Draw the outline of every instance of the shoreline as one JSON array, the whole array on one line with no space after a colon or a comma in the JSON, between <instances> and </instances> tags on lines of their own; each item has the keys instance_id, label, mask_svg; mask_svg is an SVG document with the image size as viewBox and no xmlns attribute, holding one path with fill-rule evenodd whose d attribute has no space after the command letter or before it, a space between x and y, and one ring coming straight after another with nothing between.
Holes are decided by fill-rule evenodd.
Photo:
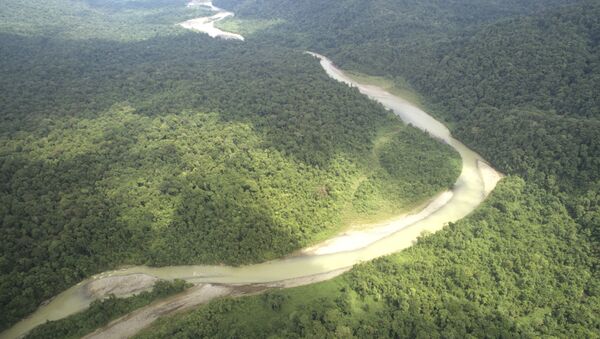
<instances>
[{"instance_id":1,"label":"shoreline","mask_svg":"<svg viewBox=\"0 0 600 339\"><path fill-rule=\"evenodd\" d=\"M146 328L158 318L183 312L207 303L218 298L229 297L234 298L259 294L271 289L289 288L302 286L332 279L348 271L350 267L334 271L305 277L298 279L291 279L263 284L198 284L179 294L166 299L158 301L112 321L105 326L85 336L86 339L117 338L128 338Z\"/></svg>"},{"instance_id":2,"label":"shoreline","mask_svg":"<svg viewBox=\"0 0 600 339\"><path fill-rule=\"evenodd\" d=\"M458 151L462 159L462 171L450 194L443 193L425 208L398 220L406 222L400 228L400 224L385 225L383 231L370 238L365 246L356 247L356 243L363 233L348 236L343 234L327 241L331 241L320 254L314 253L308 255L287 257L257 264L238 267L211 265L167 266L163 267L131 266L117 270L99 273L81 282L58 295L47 304L0 335L8 338L19 337L48 319L56 320L87 308L92 300L84 292L84 287L93 281L134 274L151 276L158 279L183 279L198 285L247 287L266 286L271 284L273 288L284 288L317 282L314 277L323 277L323 280L330 279L348 270L355 264L400 251L413 245L416 240L424 232L434 232L441 229L449 222L454 222L469 214L480 205L502 176L490 166L480 156L452 137L449 131L444 125L416 107L376 86L359 84L348 79L342 71L336 68L330 60L317 54L309 53L320 60L322 66L329 76L358 89L369 98L379 102L396 113L402 120L428 132L434 138L442 140ZM335 244L335 239L340 237L347 240ZM195 305L196 299L190 299L189 303ZM163 301L167 303L173 297ZM433 211L427 210L430 205ZM185 303L177 308L185 307Z\"/></svg>"},{"instance_id":3,"label":"shoreline","mask_svg":"<svg viewBox=\"0 0 600 339\"><path fill-rule=\"evenodd\" d=\"M383 222L371 224L366 227L352 229L348 229L342 233L315 245L300 250L299 255L319 255L340 253L357 250L364 248L425 218L438 210L442 207L451 199L454 194L451 190L440 193L429 201L425 206L421 205L415 209L409 212Z\"/></svg>"}]
</instances>

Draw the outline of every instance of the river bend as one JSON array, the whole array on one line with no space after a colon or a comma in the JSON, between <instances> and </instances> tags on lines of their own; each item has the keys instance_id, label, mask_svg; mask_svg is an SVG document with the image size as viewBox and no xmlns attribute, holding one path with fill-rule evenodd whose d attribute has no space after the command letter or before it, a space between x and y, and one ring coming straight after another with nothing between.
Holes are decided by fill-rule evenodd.
<instances>
[{"instance_id":1,"label":"river bend","mask_svg":"<svg viewBox=\"0 0 600 339\"><path fill-rule=\"evenodd\" d=\"M0 335L3 338L16 338L47 320L56 320L85 309L90 302L101 295L90 296L88 285L104 281L109 285L115 277L132 276L150 276L162 279L183 279L196 284L231 284L236 285L267 284L263 286L292 287L332 278L342 273L355 264L400 251L413 245L423 232L436 232L449 223L457 221L472 212L486 197L501 177L483 158L452 137L448 129L441 123L417 107L377 86L362 84L349 78L326 57L313 53L308 53L317 59L330 77L357 88L360 92L391 110L404 121L427 132L432 136L452 146L462 157L462 171L452 190L435 199L423 210L368 230L348 241L349 234L342 234L314 247L302 255L288 257L263 263L238 267L201 265L157 267L137 266L98 274L63 292L31 315ZM124 324L122 319L116 322L133 332L152 321ZM182 304L186 307L185 300L179 300ZM176 295L168 300L176 300ZM223 294L215 293L215 297Z\"/></svg>"}]
</instances>

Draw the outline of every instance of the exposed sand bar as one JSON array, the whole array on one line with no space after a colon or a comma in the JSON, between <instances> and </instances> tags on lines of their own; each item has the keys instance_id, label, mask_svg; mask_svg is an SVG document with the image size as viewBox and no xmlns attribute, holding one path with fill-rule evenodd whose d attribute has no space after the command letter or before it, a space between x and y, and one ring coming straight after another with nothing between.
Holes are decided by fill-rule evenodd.
<instances>
[{"instance_id":1,"label":"exposed sand bar","mask_svg":"<svg viewBox=\"0 0 600 339\"><path fill-rule=\"evenodd\" d=\"M394 220L374 225L366 229L356 230L351 230L314 246L304 249L301 253L305 255L319 255L344 252L360 249L401 230L402 229L413 224L418 221L423 219L443 206L453 197L453 191L446 191L434 199L423 209L417 213L399 217Z\"/></svg>"},{"instance_id":2,"label":"exposed sand bar","mask_svg":"<svg viewBox=\"0 0 600 339\"><path fill-rule=\"evenodd\" d=\"M455 222L472 212L488 195L501 177L483 158L452 137L446 127L425 112L399 97L395 96L376 86L364 85L350 79L327 58L313 53L327 73L333 78L355 87L362 93L391 110L406 122L426 131L433 137L448 143L460 154L462 161L462 171L451 191L438 197L423 210L418 210L389 224L384 224L358 235L344 234L316 247L306 251L305 255L289 257L257 264L238 267L197 265L159 267L136 266L99 274L67 290L7 331L0 334L1 338L13 338L18 337L48 319L58 319L85 309L94 298L87 293L85 285L95 280L135 274L143 274L162 279L183 279L196 284L231 285L264 286L275 285L285 287L301 284L315 276L331 278L358 263L400 251L413 245L423 232L433 233L441 229L450 222ZM196 299L191 299L190 305L194 303ZM174 300L170 298L164 302Z\"/></svg>"},{"instance_id":3,"label":"exposed sand bar","mask_svg":"<svg viewBox=\"0 0 600 339\"><path fill-rule=\"evenodd\" d=\"M109 338L113 339L130 337L153 322L160 317L177 312L181 312L208 302L216 298L233 295L235 291L233 287L207 284L201 284L191 288L184 293L160 302L149 305L133 312L108 324L108 325L83 338Z\"/></svg>"},{"instance_id":4,"label":"exposed sand bar","mask_svg":"<svg viewBox=\"0 0 600 339\"><path fill-rule=\"evenodd\" d=\"M245 296L260 293L266 290L274 288L287 288L300 286L328 280L341 274L348 270L349 268L326 273L289 280L265 284L245 285L223 285L201 284L193 287L183 293L163 301L152 304L135 311L125 316L115 320L106 326L97 330L84 338L91 339L113 339L128 338L132 336L149 325L160 317L185 311L206 303L217 298L226 296L233 297Z\"/></svg>"}]
</instances>

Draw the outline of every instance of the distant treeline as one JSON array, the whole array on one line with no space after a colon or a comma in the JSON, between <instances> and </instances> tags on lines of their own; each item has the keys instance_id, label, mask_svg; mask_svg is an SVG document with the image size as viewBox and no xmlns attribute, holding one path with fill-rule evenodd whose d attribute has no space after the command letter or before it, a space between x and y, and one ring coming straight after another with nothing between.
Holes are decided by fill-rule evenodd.
<instances>
[{"instance_id":1,"label":"distant treeline","mask_svg":"<svg viewBox=\"0 0 600 339\"><path fill-rule=\"evenodd\" d=\"M329 282L242 299L224 299L184 315L163 319L138 337L283 337L288 338L461 337L597 337L600 330L600 177L600 118L598 110L600 81L600 4L596 1L572 1L578 4L552 9L562 1L370 1L348 0L334 3L319 1L267 1L220 0L218 4L236 9L239 18L284 18L286 23L253 36L256 40L273 41L323 52L345 68L407 81L422 94L429 109L448 122L454 133L508 175L475 213L435 234L422 238L418 244L404 252L360 265L348 273Z\"/></svg>"},{"instance_id":2,"label":"distant treeline","mask_svg":"<svg viewBox=\"0 0 600 339\"><path fill-rule=\"evenodd\" d=\"M91 17L85 25L70 27L73 8L64 1L27 4L33 7L20 26L9 20L0 35L0 236L0 330L33 311L42 302L90 275L125 264L241 264L277 258L339 231L347 214L376 218L381 212L401 212L451 186L461 170L457 153L417 130L403 125L396 117L350 88L329 79L316 60L300 51L272 45L219 41L197 33L178 31L170 36L171 29L158 25L159 37L140 40L153 34L135 20L147 17L146 9L125 0L98 8L99 2L79 3ZM104 29L113 20L107 13L113 11L132 18L130 26L124 25L115 37ZM64 34L50 35L31 23L37 21L62 27ZM22 8L10 0L7 4L16 16ZM178 14L164 7L161 15ZM88 39L96 27L98 38ZM380 144L381 154L373 145Z\"/></svg>"}]
</instances>

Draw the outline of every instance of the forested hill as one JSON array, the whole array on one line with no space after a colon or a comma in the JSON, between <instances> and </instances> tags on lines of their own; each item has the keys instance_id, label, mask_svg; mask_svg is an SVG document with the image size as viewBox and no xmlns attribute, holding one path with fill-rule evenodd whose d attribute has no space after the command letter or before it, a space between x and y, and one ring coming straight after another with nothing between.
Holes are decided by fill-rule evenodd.
<instances>
[{"instance_id":1,"label":"forested hill","mask_svg":"<svg viewBox=\"0 0 600 339\"><path fill-rule=\"evenodd\" d=\"M600 2L589 3L549 11L540 15L503 21L486 27L436 59L420 74L406 72L406 77L433 103L436 110L453 122L458 136L484 153L502 169L510 173L517 173L549 185L557 185L568 191L585 191L600 178L600 97L597 90L600 86Z\"/></svg>"},{"instance_id":2,"label":"forested hill","mask_svg":"<svg viewBox=\"0 0 600 339\"><path fill-rule=\"evenodd\" d=\"M423 238L410 250L363 264L341 277L327 283L242 299L217 301L192 313L164 320L144 335L158 337L420 337L539 337L596 337L600 330L600 167L598 1L518 0L402 0L304 0L220 0L215 4L238 12L231 22L251 32L244 43L216 40L180 29L173 24L199 15L198 9L184 10L185 0L51 0L40 2L5 0L0 3L0 236L0 329L8 327L43 301L92 274L124 264L245 263L271 259L328 236L348 219L378 217L383 211L400 211L450 186L458 172L458 158L449 148L402 124L356 91L328 79L316 61L302 53L308 49L328 55L343 68L391 78L396 84L420 92L425 108L448 122L456 136L509 175L478 211L438 233Z\"/></svg>"},{"instance_id":3,"label":"forested hill","mask_svg":"<svg viewBox=\"0 0 600 339\"><path fill-rule=\"evenodd\" d=\"M505 18L541 12L552 7L576 3L580 0L561 1L557 0L515 0L509 1L487 0L460 0L456 1L416 0L374 0L370 1L352 0L343 0L333 3L326 1L308 0L304 1L282 0L266 0L262 1L246 0L215 0L222 7L233 9L240 18L283 19L283 23L272 31L286 43L296 44L331 54L343 53L359 65L369 63L377 65L397 64L398 56L411 57L415 50L407 51L406 48L428 46L435 42L445 42L478 29L481 25ZM374 69L389 75L388 69Z\"/></svg>"},{"instance_id":4,"label":"forested hill","mask_svg":"<svg viewBox=\"0 0 600 339\"><path fill-rule=\"evenodd\" d=\"M551 1L514 1L509 4L492 1L417 1L348 1L346 6L329 6L317 1L289 2L284 5L275 1L234 1L229 4L251 17L269 17L281 15L286 22L261 34L260 39L279 39L285 44L314 48L331 56L336 63L348 69L390 77L400 86L410 86L421 94L428 109L449 124L455 135L489 159L505 173L516 174L553 191L568 193L562 199L574 216L586 215L584 224L598 242L600 230L589 222L598 201L596 197L600 180L600 73L600 2L589 0L567 2Z\"/></svg>"},{"instance_id":5,"label":"forested hill","mask_svg":"<svg viewBox=\"0 0 600 339\"><path fill-rule=\"evenodd\" d=\"M312 0L301 1L285 0L218 0L214 2L234 11L239 15L245 17L253 16L266 18L273 17L283 18L297 24L305 24L302 31L307 32L317 31L325 27L331 28L333 33L337 34L339 30L349 28L360 35L353 37L357 43L364 43L366 36L383 35L400 41L407 33L419 31L426 27L431 31L445 32L450 28L457 29L510 16L531 14L555 6L575 3L579 0L562 1L558 0L511 0L507 1L491 0L460 0L443 1L427 0L423 1L407 0L396 1L392 0L374 0L370 1L344 0L336 2L334 7L328 2ZM411 28L404 32L388 29L401 27ZM334 45L338 46L347 42L338 40ZM364 25L368 25L369 29L365 29ZM322 37L326 39L333 39L330 37ZM373 20L375 17L382 20Z\"/></svg>"},{"instance_id":6,"label":"forested hill","mask_svg":"<svg viewBox=\"0 0 600 339\"><path fill-rule=\"evenodd\" d=\"M527 107L582 118L600 118L600 99L596 91L600 82L600 20L600 2L595 2L557 9L533 16L503 20L498 23L486 26L438 58L436 65L430 66L428 72L420 75L412 74L411 78L426 93L447 106L446 110L455 120L481 106L492 106L503 110L519 107Z\"/></svg>"},{"instance_id":7,"label":"forested hill","mask_svg":"<svg viewBox=\"0 0 600 339\"><path fill-rule=\"evenodd\" d=\"M451 186L461 170L458 154L420 131L403 125L396 117L357 92L328 78L315 59L301 51L275 45L216 40L175 26L178 22L207 13L196 9L185 10L185 1L137 0L92 1L66 0L27 2L7 0L0 3L0 175L0 331L34 310L39 304L93 274L127 264L241 264L278 258L329 236L356 220L379 220L412 208Z\"/></svg>"},{"instance_id":8,"label":"forested hill","mask_svg":"<svg viewBox=\"0 0 600 339\"><path fill-rule=\"evenodd\" d=\"M274 18L279 15L286 19L284 23L262 34L261 38L279 40L286 44L315 49L328 55L342 67L376 75L386 75L402 83L406 82L423 95L431 111L448 122L458 136L492 160L503 171L514 173L549 184L555 182L567 191L584 190L600 178L599 141L597 137L600 100L597 90L600 86L600 54L598 45L600 38L600 3L596 1L575 1L570 3L551 1L514 1L509 4L490 1L413 2L369 1L348 1L345 6L333 6L317 1L289 2L284 4L278 1L221 2L238 8L241 16Z\"/></svg>"},{"instance_id":9,"label":"forested hill","mask_svg":"<svg viewBox=\"0 0 600 339\"><path fill-rule=\"evenodd\" d=\"M345 68L369 74L388 76L400 86L408 84L421 93L427 109L447 121L455 134L509 175L476 212L440 232L423 238L417 245L404 252L361 265L345 275L330 282L239 300L223 300L186 315L164 320L140 336L145 338L253 335L279 337L460 337L542 337L597 338L600 331L600 118L598 111L600 96L599 1L558 2L528 1L339 1L220 1L221 5L238 9L238 20L285 18L279 25L254 36L255 40L276 41L300 48L315 48Z\"/></svg>"}]
</instances>

